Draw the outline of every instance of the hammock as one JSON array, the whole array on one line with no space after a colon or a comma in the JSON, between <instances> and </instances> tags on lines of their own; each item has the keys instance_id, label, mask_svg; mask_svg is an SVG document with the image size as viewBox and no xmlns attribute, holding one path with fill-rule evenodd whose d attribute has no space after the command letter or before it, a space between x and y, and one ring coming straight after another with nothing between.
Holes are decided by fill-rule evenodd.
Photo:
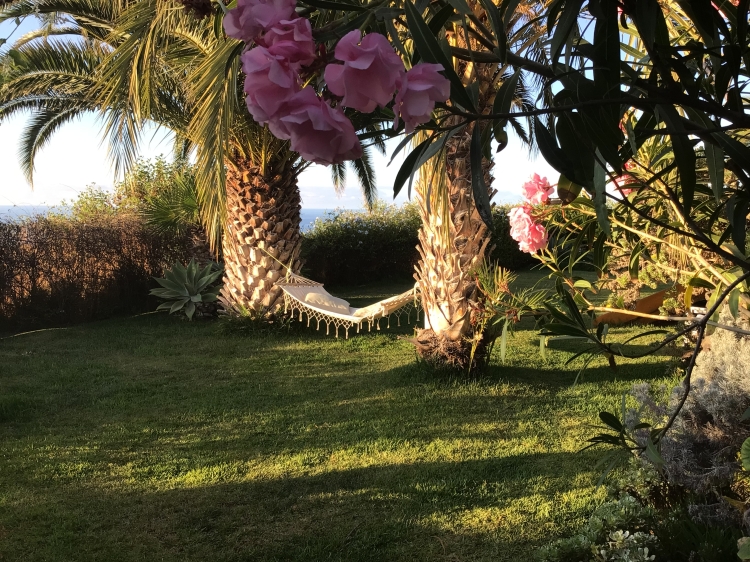
<instances>
[{"instance_id":1,"label":"hammock","mask_svg":"<svg viewBox=\"0 0 750 562\"><path fill-rule=\"evenodd\" d=\"M343 327L347 340L349 329L356 327L358 334L363 323L367 323L369 331L373 325L380 331L380 320L387 317L390 328L390 315L396 315L399 327L401 315L405 315L409 322L412 311L416 311L416 319L419 320L419 310L416 301L416 293L414 289L363 308L352 308L347 301L331 295L323 288L323 284L289 273L276 283L284 292L285 312L292 312L293 316L298 313L301 322L303 312L307 314L307 327L313 319L317 321L317 329L320 329L320 322L326 322L326 334L330 336L330 325L335 326L335 335L338 339L338 330Z\"/></svg>"}]
</instances>

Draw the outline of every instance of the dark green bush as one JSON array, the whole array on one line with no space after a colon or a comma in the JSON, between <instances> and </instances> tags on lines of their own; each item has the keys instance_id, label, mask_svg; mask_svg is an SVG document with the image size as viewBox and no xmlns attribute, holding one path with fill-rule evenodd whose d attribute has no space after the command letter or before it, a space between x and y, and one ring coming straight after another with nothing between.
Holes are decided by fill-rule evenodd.
<instances>
[{"instance_id":1,"label":"dark green bush","mask_svg":"<svg viewBox=\"0 0 750 562\"><path fill-rule=\"evenodd\" d=\"M303 237L302 254L305 263L304 274L313 279L330 284L361 283L373 280L411 278L419 256L417 250L420 221L417 208L412 204L396 207L378 203L372 212L340 210L329 213L324 219L319 219ZM510 228L508 217L509 205L495 207L493 214L493 249L490 259L511 270L518 270L530 267L536 262L533 257L520 251L516 242L509 237Z\"/></svg>"},{"instance_id":2,"label":"dark green bush","mask_svg":"<svg viewBox=\"0 0 750 562\"><path fill-rule=\"evenodd\" d=\"M340 210L329 213L325 218L316 220L311 229L303 235L302 256L305 261L304 274L318 281L330 284L357 283L375 280L411 277L418 257L416 248L418 241L417 235L420 221L416 206L407 204L401 207L377 203L371 212Z\"/></svg>"}]
</instances>

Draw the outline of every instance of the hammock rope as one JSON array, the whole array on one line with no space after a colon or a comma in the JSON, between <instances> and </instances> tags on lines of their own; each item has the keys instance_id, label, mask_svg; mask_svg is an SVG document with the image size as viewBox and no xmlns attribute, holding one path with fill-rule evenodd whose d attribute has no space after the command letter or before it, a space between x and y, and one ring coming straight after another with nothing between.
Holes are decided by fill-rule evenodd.
<instances>
[{"instance_id":1,"label":"hammock rope","mask_svg":"<svg viewBox=\"0 0 750 562\"><path fill-rule=\"evenodd\" d=\"M410 324L412 312L416 312L416 319L418 323L420 310L415 288L414 289L360 309L349 307L347 311L336 312L304 301L306 295L313 294L324 297L335 298L324 289L322 284L288 272L284 278L276 283L283 291L284 295L285 313L291 313L293 317L298 316L300 322L303 322L303 313L307 315L307 326L309 327L312 320L316 321L318 331L322 322L326 323L326 335L330 335L332 325L335 329L335 337L339 338L339 328L343 329L348 340L349 330L355 328L358 335L365 322L370 332L375 325L376 330L380 330L380 319L387 318L390 329L390 317L395 314L399 327L401 323L401 317L406 315L406 319Z\"/></svg>"}]
</instances>

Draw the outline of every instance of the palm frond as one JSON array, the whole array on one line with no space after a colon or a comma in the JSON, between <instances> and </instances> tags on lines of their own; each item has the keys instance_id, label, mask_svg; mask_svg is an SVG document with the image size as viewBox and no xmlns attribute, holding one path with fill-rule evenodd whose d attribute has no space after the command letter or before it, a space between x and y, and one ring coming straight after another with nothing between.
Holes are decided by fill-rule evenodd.
<instances>
[{"instance_id":1,"label":"palm frond","mask_svg":"<svg viewBox=\"0 0 750 562\"><path fill-rule=\"evenodd\" d=\"M368 209L372 209L373 205L377 200L378 195L375 170L372 163L371 152L369 149L365 149L361 158L351 162L352 167L356 173L363 196Z\"/></svg>"},{"instance_id":2,"label":"palm frond","mask_svg":"<svg viewBox=\"0 0 750 562\"><path fill-rule=\"evenodd\" d=\"M80 117L81 111L75 108L59 111L41 111L32 115L22 134L19 152L19 157L22 171L29 182L33 187L34 164L36 155L49 141L54 133L64 125Z\"/></svg>"}]
</instances>

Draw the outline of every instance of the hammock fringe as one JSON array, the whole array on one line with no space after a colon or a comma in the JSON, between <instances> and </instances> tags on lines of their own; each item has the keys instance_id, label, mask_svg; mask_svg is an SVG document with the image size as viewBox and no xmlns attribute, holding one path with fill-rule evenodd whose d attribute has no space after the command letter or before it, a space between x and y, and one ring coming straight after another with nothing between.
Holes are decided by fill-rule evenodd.
<instances>
[{"instance_id":1,"label":"hammock fringe","mask_svg":"<svg viewBox=\"0 0 750 562\"><path fill-rule=\"evenodd\" d=\"M320 325L323 321L326 326L326 335L330 335L330 329L332 324L335 330L335 337L339 338L339 327L344 330L346 340L350 329L356 327L356 334L360 333L361 325L366 321L368 329L370 333L374 324L377 331L381 331L380 320L387 316L387 327L390 328L390 316L396 315L398 326L401 326L401 317L405 315L407 323L411 323L411 313L415 312L416 322L419 322L420 309L415 290L410 291L367 307L372 309L371 315L359 316L331 313L303 302L294 296L287 289L304 286L316 288L318 292L325 292L323 285L300 276L290 274L277 284L284 292L284 311L291 314L293 318L298 316L300 322L303 322L303 313L307 314L307 326L310 327L311 320L316 320L317 330L320 330ZM387 303L397 307L391 311L380 303ZM380 309L375 306L381 304Z\"/></svg>"}]
</instances>

